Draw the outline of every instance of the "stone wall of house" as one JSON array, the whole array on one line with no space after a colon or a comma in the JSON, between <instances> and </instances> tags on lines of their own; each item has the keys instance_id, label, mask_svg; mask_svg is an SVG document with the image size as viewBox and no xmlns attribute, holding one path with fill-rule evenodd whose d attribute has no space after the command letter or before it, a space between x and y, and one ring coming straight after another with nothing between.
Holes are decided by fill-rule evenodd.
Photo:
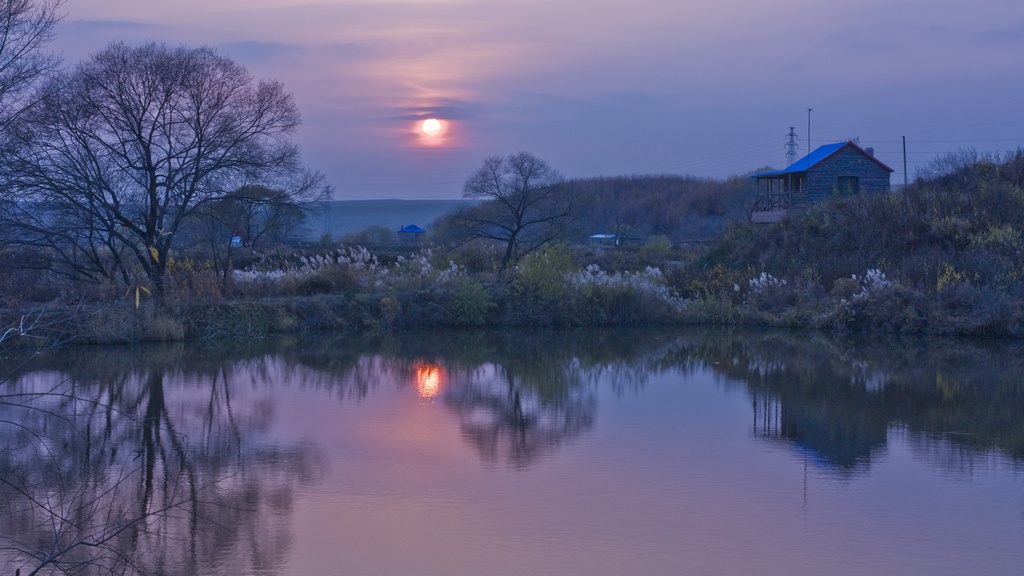
<instances>
[{"instance_id":1,"label":"stone wall of house","mask_svg":"<svg viewBox=\"0 0 1024 576\"><path fill-rule=\"evenodd\" d=\"M859 193L864 194L881 193L890 190L890 172L882 167L872 159L853 147L845 147L815 166L808 172L808 184L806 190L805 202L818 202L840 194L839 177L858 177Z\"/></svg>"}]
</instances>

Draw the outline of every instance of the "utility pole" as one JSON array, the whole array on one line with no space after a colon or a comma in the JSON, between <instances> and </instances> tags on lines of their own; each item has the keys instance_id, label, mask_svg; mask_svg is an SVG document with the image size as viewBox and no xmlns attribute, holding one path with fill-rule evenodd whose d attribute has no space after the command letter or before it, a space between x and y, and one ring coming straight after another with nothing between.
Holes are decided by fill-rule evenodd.
<instances>
[{"instance_id":1,"label":"utility pole","mask_svg":"<svg viewBox=\"0 0 1024 576\"><path fill-rule=\"evenodd\" d=\"M811 145L810 131L811 121L811 113L813 110L813 108L807 108L808 113L807 132L807 145L808 153L807 157L808 169L810 168L810 154L812 150Z\"/></svg>"},{"instance_id":2,"label":"utility pole","mask_svg":"<svg viewBox=\"0 0 1024 576\"><path fill-rule=\"evenodd\" d=\"M332 205L333 207L333 190L329 187L323 200L320 204L324 211L324 229L321 237L327 239L328 237L331 241L338 240L338 238L332 238L333 230Z\"/></svg>"},{"instance_id":3,"label":"utility pole","mask_svg":"<svg viewBox=\"0 0 1024 576\"><path fill-rule=\"evenodd\" d=\"M907 169L906 143L906 137L904 136L902 137L903 151L904 177L904 188L906 188L908 184Z\"/></svg>"},{"instance_id":4,"label":"utility pole","mask_svg":"<svg viewBox=\"0 0 1024 576\"><path fill-rule=\"evenodd\" d=\"M787 140L785 145L786 149L786 167L790 166L796 162L797 158L797 151L799 148L797 141L798 136L795 132L795 127L789 127L789 132L787 135Z\"/></svg>"}]
</instances>

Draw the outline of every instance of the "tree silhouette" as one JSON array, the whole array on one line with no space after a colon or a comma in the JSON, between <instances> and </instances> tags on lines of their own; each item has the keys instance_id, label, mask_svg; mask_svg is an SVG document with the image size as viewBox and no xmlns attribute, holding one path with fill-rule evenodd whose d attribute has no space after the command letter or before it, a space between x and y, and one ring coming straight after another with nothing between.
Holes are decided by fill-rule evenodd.
<instances>
[{"instance_id":1,"label":"tree silhouette","mask_svg":"<svg viewBox=\"0 0 1024 576\"><path fill-rule=\"evenodd\" d=\"M120 278L132 286L134 268L140 269L158 291L162 291L165 270L185 222L204 206L255 183L283 193L277 202L303 203L327 193L321 177L301 169L298 150L288 139L300 122L294 102L277 81L255 81L246 69L210 49L147 44L135 48L116 42L45 85L39 102L15 125L5 154L7 178L5 210L0 213L3 224L16 230L12 235L17 242L49 248L47 253L69 273L86 278Z\"/></svg>"},{"instance_id":2,"label":"tree silhouette","mask_svg":"<svg viewBox=\"0 0 1024 576\"><path fill-rule=\"evenodd\" d=\"M560 174L544 161L526 152L519 152L505 157L493 156L486 159L481 167L471 174L464 186L464 197L485 201L480 204L460 210L453 217L461 236L468 239L478 238L496 241L504 245L504 252L498 269L502 271L523 256L560 237L569 223L579 215L579 200L571 188L562 188L557 185L562 179Z\"/></svg>"}]
</instances>

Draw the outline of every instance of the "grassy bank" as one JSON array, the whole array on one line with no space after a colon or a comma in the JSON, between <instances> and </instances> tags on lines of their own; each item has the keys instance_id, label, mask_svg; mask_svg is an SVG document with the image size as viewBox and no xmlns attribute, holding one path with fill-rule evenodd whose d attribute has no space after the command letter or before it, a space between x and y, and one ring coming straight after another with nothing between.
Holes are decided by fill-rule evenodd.
<instances>
[{"instance_id":1,"label":"grassy bank","mask_svg":"<svg viewBox=\"0 0 1024 576\"><path fill-rule=\"evenodd\" d=\"M1002 158L961 153L935 162L932 176L892 194L870 197L840 198L793 215L777 226L745 226L732 229L699 259L704 267L723 267L730 272L762 273L771 279L756 286L750 284L748 305L771 313L822 318L822 325L843 329L1007 336L1024 336L1024 153L1019 151Z\"/></svg>"},{"instance_id":2,"label":"grassy bank","mask_svg":"<svg viewBox=\"0 0 1024 576\"><path fill-rule=\"evenodd\" d=\"M501 247L479 241L454 248L409 248L376 253L356 246L319 245L298 251L250 254L245 267L224 278L201 261L172 261L165 294L154 298L138 288L69 285L38 272L7 276L2 292L6 344L31 345L55 342L105 343L164 340L253 338L272 333L318 331L380 332L408 327L640 326L698 324L773 326L832 330L1024 337L1024 152L1001 158L956 157L948 159L934 175L889 195L840 198L788 215L779 225L734 225L710 243L693 246L674 245L664 236L649 237L646 243L615 247L553 245L525 257L511 270L498 274Z\"/></svg>"}]
</instances>

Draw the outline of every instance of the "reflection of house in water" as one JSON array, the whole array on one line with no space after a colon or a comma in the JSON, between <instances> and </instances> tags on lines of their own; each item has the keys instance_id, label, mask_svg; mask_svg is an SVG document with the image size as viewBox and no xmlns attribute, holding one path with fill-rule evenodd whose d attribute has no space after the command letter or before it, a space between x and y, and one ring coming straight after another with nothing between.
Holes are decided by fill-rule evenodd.
<instances>
[{"instance_id":1,"label":"reflection of house in water","mask_svg":"<svg viewBox=\"0 0 1024 576\"><path fill-rule=\"evenodd\" d=\"M887 405L884 392L887 374L862 361L845 359L839 362L816 362L813 355L804 357L784 348L772 351L764 350L752 353L730 368L729 373L745 381L752 398L754 436L793 442L827 465L849 470L868 464L874 452L886 445L892 407Z\"/></svg>"},{"instance_id":2,"label":"reflection of house in water","mask_svg":"<svg viewBox=\"0 0 1024 576\"><path fill-rule=\"evenodd\" d=\"M885 446L887 440L888 420L882 411L873 408L877 402L867 398L853 399L801 398L795 395L777 394L762 389L753 391L753 427L756 437L777 438L792 441L814 453L829 465L851 469L867 463L876 450Z\"/></svg>"},{"instance_id":3,"label":"reflection of house in water","mask_svg":"<svg viewBox=\"0 0 1024 576\"><path fill-rule=\"evenodd\" d=\"M945 468L967 470L990 457L994 449L1018 461L1024 461L1024 387L1019 375L1024 372L1024 345L1016 341L942 341L929 338L907 342L866 335L846 335L838 338L781 333L758 333L744 339L731 334L700 353L710 367L750 394L754 436L791 445L819 462L839 470L862 470L887 444L910 445L919 453L928 452L927 461L941 460Z\"/></svg>"}]
</instances>

